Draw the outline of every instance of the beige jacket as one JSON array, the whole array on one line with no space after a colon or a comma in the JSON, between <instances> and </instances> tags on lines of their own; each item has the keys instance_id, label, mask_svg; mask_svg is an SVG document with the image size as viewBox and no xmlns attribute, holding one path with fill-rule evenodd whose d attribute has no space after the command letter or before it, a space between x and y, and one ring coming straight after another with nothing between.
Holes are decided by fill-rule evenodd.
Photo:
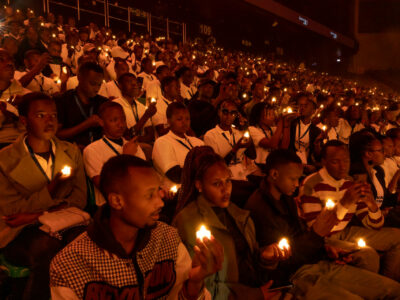
<instances>
[{"instance_id":1,"label":"beige jacket","mask_svg":"<svg viewBox=\"0 0 400 300\"><path fill-rule=\"evenodd\" d=\"M86 186L86 181L81 154L78 148L70 143L53 138L56 146L55 157L54 174L60 172L64 165L69 165L73 169L71 178L66 180L58 189L54 200L50 195L47 188L47 180L36 165L26 148L24 144L24 135L21 135L13 144L5 148L0 151L0 217L19 213L44 211L57 204L65 202L72 206L84 208L86 204L87 193ZM0 248L4 247L15 238L25 225L13 228L6 225L4 221L0 218Z\"/></svg>"}]
</instances>

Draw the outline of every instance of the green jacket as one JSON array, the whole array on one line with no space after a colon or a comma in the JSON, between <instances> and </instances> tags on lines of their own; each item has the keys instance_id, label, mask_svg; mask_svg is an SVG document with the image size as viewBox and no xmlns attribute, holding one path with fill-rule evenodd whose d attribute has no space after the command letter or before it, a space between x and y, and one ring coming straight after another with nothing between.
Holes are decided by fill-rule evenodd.
<instances>
[{"instance_id":1,"label":"green jacket","mask_svg":"<svg viewBox=\"0 0 400 300\"><path fill-rule=\"evenodd\" d=\"M47 180L36 165L30 154L26 149L24 143L24 135L21 135L13 144L5 148L0 151L0 217L20 213L27 213L44 211L53 206L65 202L70 206L74 206L82 209L85 207L87 195L85 174L81 154L78 148L73 144L53 138L56 147L54 167L54 174L60 172L64 165L69 165L72 169L72 176L60 185L56 193L54 200L49 193L47 187ZM4 247L15 238L18 234L26 225L22 225L18 227L12 228L6 225L2 218L0 220L0 248Z\"/></svg>"},{"instance_id":2,"label":"green jacket","mask_svg":"<svg viewBox=\"0 0 400 300\"><path fill-rule=\"evenodd\" d=\"M226 227L220 221L208 202L203 196L199 196L197 200L191 203L178 213L172 224L177 228L183 242L192 256L194 255L193 247L196 245L196 230L203 224L210 230L212 234L222 245L224 249L224 261L222 270L206 279L206 286L212 295L212 299L250 299L255 300L260 299L264 299L260 289L246 286L239 283L239 272L235 249L234 241ZM259 251L256 240L254 224L249 215L249 212L241 209L231 202L227 209L229 214L233 217L238 228L245 238L252 254L257 258L262 266L262 262L258 259Z\"/></svg>"}]
</instances>

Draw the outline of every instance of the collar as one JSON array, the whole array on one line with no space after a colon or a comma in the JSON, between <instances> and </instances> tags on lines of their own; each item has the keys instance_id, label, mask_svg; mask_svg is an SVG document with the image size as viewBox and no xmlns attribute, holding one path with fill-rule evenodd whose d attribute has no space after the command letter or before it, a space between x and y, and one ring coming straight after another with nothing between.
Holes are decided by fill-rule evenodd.
<instances>
[{"instance_id":1,"label":"collar","mask_svg":"<svg viewBox=\"0 0 400 300\"><path fill-rule=\"evenodd\" d=\"M236 132L233 131L236 129L232 128L231 131L232 129L232 133L231 132L228 131L230 130L224 131L219 125L215 125L217 126L215 127L217 132L221 134L224 133L228 133L230 136L231 134Z\"/></svg>"},{"instance_id":2,"label":"collar","mask_svg":"<svg viewBox=\"0 0 400 300\"><path fill-rule=\"evenodd\" d=\"M182 138L173 133L170 129L168 133L166 134L174 139L176 139L184 142L190 139L188 137L185 133L185 138Z\"/></svg>"},{"instance_id":3,"label":"collar","mask_svg":"<svg viewBox=\"0 0 400 300\"><path fill-rule=\"evenodd\" d=\"M122 104L130 108L133 104L130 104L128 100L122 95L121 96ZM137 100L134 100L136 104L137 104Z\"/></svg>"},{"instance_id":4,"label":"collar","mask_svg":"<svg viewBox=\"0 0 400 300\"><path fill-rule=\"evenodd\" d=\"M319 172L319 174L322 178L325 181L330 185L337 188L340 188L344 183L347 179L343 179L339 180L339 181L333 178L328 172L324 166Z\"/></svg>"},{"instance_id":5,"label":"collar","mask_svg":"<svg viewBox=\"0 0 400 300\"><path fill-rule=\"evenodd\" d=\"M169 104L173 102L173 101L168 100L166 97L165 98L163 94L162 96L162 100L168 103Z\"/></svg>"},{"instance_id":6,"label":"collar","mask_svg":"<svg viewBox=\"0 0 400 300\"><path fill-rule=\"evenodd\" d=\"M55 156L56 150L56 146L54 141L53 140L52 138L50 141L52 149L52 152ZM23 138L23 144L25 149L28 154L29 152L29 150L26 144L27 135L26 134Z\"/></svg>"},{"instance_id":7,"label":"collar","mask_svg":"<svg viewBox=\"0 0 400 300\"><path fill-rule=\"evenodd\" d=\"M87 232L89 237L101 248L107 250L107 251L116 255L121 258L129 259L133 257L136 252L143 250L147 245L151 237L152 229L140 229L137 236L136 240L135 247L132 254L128 254L119 242L115 238L110 227L109 221L111 212L108 203L99 208L94 217L92 223L88 227Z\"/></svg>"}]
</instances>

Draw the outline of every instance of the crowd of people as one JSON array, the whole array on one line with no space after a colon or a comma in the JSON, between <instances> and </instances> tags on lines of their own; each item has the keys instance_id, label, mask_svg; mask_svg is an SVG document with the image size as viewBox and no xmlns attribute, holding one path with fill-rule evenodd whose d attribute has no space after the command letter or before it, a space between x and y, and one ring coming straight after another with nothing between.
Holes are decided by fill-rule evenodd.
<instances>
[{"instance_id":1,"label":"crowd of people","mask_svg":"<svg viewBox=\"0 0 400 300\"><path fill-rule=\"evenodd\" d=\"M351 80L307 69L305 65L284 63L272 55L258 56L201 42L183 44L161 37L114 31L93 23L78 28L73 15L65 21L63 15L38 16L30 9L24 11L4 5L0 10L4 23L1 28L0 71L0 256L10 265L29 269L29 275L23 282L1 294L13 299L256 299L400 299L400 108L397 94ZM90 223L68 223L71 217L86 211L90 214ZM47 219L66 222L70 225L47 231Z\"/></svg>"}]
</instances>

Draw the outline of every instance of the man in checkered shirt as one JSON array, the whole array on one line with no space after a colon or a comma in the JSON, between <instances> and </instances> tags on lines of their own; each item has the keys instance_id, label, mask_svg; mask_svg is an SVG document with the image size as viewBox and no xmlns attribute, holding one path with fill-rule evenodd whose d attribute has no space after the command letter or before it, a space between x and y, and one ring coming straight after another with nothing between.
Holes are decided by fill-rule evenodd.
<instances>
[{"instance_id":1,"label":"man in checkered shirt","mask_svg":"<svg viewBox=\"0 0 400 300\"><path fill-rule=\"evenodd\" d=\"M133 156L120 155L110 159L104 166L101 173L100 187L108 203L99 210L88 230L66 247L53 259L50 269L52 300L66 299L70 300L79 299L211 299L204 287L204 278L221 269L223 260L223 250L221 245L212 238L203 242L198 239L195 249L196 254L192 261L176 230L158 220L163 203L160 194L160 181L158 175L147 162Z\"/></svg>"}]
</instances>

